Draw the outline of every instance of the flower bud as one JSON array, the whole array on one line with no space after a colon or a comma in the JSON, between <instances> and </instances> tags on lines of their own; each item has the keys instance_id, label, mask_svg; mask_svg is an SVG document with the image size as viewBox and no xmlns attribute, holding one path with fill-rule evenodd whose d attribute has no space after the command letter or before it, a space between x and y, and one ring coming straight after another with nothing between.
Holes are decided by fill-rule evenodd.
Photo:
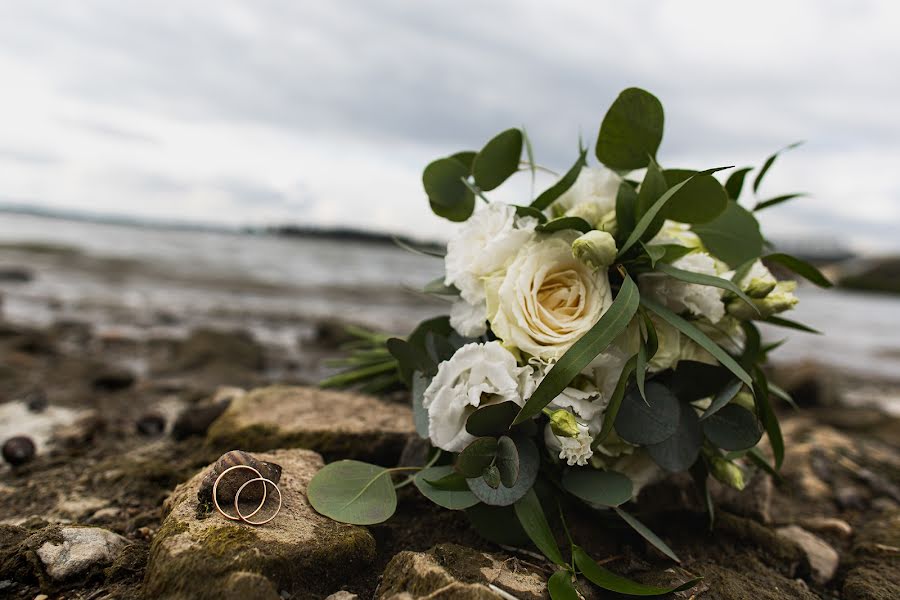
<instances>
[{"instance_id":1,"label":"flower bud","mask_svg":"<svg viewBox=\"0 0 900 600\"><path fill-rule=\"evenodd\" d=\"M589 223L591 226L595 226L599 220L603 217L596 203L590 202L584 202L576 205L564 213L564 216L569 217L577 217L582 219Z\"/></svg>"},{"instance_id":2,"label":"flower bud","mask_svg":"<svg viewBox=\"0 0 900 600\"><path fill-rule=\"evenodd\" d=\"M715 456L710 459L711 472L714 477L721 482L740 491L746 486L746 482L743 471L739 466L721 457Z\"/></svg>"},{"instance_id":3,"label":"flower bud","mask_svg":"<svg viewBox=\"0 0 900 600\"><path fill-rule=\"evenodd\" d=\"M743 291L750 297L758 299L765 298L769 293L775 289L776 285L776 281L771 279L755 278L749 281Z\"/></svg>"},{"instance_id":4,"label":"flower bud","mask_svg":"<svg viewBox=\"0 0 900 600\"><path fill-rule=\"evenodd\" d=\"M796 281L778 281L771 291L763 298L753 299L753 303L759 312L755 311L740 298L732 298L727 305L727 310L730 315L742 320L763 319L792 308L797 304L798 300L793 293L796 287Z\"/></svg>"},{"instance_id":5,"label":"flower bud","mask_svg":"<svg viewBox=\"0 0 900 600\"><path fill-rule=\"evenodd\" d=\"M581 262L593 269L606 268L614 262L617 250L614 238L608 233L604 231L593 230L582 235L573 242L572 247L573 255Z\"/></svg>"},{"instance_id":6,"label":"flower bud","mask_svg":"<svg viewBox=\"0 0 900 600\"><path fill-rule=\"evenodd\" d=\"M560 409L553 412L549 415L551 429L556 436L561 437L573 438L577 436L579 432L578 424L574 414L564 409Z\"/></svg>"},{"instance_id":7,"label":"flower bud","mask_svg":"<svg viewBox=\"0 0 900 600\"><path fill-rule=\"evenodd\" d=\"M735 397L731 402L732 403L740 406L750 411L755 413L755 403L754 399L753 394L747 391L741 390Z\"/></svg>"}]
</instances>

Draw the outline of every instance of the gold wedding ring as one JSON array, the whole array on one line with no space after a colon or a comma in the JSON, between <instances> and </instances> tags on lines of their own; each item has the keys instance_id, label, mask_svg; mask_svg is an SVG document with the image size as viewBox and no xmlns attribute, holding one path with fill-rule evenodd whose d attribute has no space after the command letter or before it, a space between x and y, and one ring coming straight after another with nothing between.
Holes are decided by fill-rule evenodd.
<instances>
[{"instance_id":1,"label":"gold wedding ring","mask_svg":"<svg viewBox=\"0 0 900 600\"><path fill-rule=\"evenodd\" d=\"M282 495L277 485L269 479L260 476L260 477L249 480L239 487L235 495L234 502L235 509L241 520L251 525L262 525L274 519L280 511L282 506ZM260 510L261 506L257 508L254 512L246 516L241 513L239 505L239 498L244 489L250 484L260 480L265 488L267 484L271 484L278 497L278 505L272 515L260 521L251 521L250 518Z\"/></svg>"},{"instance_id":2,"label":"gold wedding ring","mask_svg":"<svg viewBox=\"0 0 900 600\"><path fill-rule=\"evenodd\" d=\"M262 525L274 519L280 511L282 506L282 494L277 484L271 480L263 477L258 470L247 465L235 465L225 469L216 479L212 491L212 501L218 512L228 520L244 522L251 525ZM217 496L218 487L224 476L230 472L239 469L247 469L257 476L243 483L236 492L234 498L234 505L237 516L230 515L221 508ZM259 504L251 513L245 515L240 511L239 501L241 494L249 484L261 481L263 488L262 497ZM272 515L260 521L249 520L264 507L268 496L268 487L270 483L278 496L278 504Z\"/></svg>"}]
</instances>

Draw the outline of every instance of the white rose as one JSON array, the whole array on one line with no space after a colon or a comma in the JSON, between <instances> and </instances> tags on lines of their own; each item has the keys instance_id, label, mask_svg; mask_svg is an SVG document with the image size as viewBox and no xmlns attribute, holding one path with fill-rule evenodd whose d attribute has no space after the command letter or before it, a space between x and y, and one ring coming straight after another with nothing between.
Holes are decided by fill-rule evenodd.
<instances>
[{"instance_id":1,"label":"white rose","mask_svg":"<svg viewBox=\"0 0 900 600\"><path fill-rule=\"evenodd\" d=\"M490 342L485 344L474 343L463 346L450 359L438 365L438 371L424 393L423 406L428 411L430 441L434 446L450 452L460 452L475 438L465 430L466 418L480 406L507 401L511 401L524 406L522 390L532 371L531 367L518 367L515 357L498 342Z\"/></svg>"},{"instance_id":2,"label":"white rose","mask_svg":"<svg viewBox=\"0 0 900 600\"><path fill-rule=\"evenodd\" d=\"M461 298L474 307L485 300L484 278L501 271L523 245L533 237L537 221L532 218L521 219L516 216L515 208L506 204L497 202L482 206L460 228L448 244L445 260L445 284L454 286L460 290Z\"/></svg>"},{"instance_id":3,"label":"white rose","mask_svg":"<svg viewBox=\"0 0 900 600\"><path fill-rule=\"evenodd\" d=\"M610 287L606 269L594 271L572 256L571 244L575 236L568 231L551 237L532 241L523 247L508 268L504 276L491 278L488 282L488 314L492 330L505 344L547 361L557 359L596 323L612 302Z\"/></svg>"},{"instance_id":4,"label":"white rose","mask_svg":"<svg viewBox=\"0 0 900 600\"><path fill-rule=\"evenodd\" d=\"M602 217L615 209L616 199L619 187L622 180L620 176L608 168L602 167L583 167L574 184L554 202L554 209L557 213L572 216L588 217L592 225Z\"/></svg>"},{"instance_id":5,"label":"white rose","mask_svg":"<svg viewBox=\"0 0 900 600\"><path fill-rule=\"evenodd\" d=\"M557 436L552 430L550 424L546 425L544 432L545 443L548 449L558 453L559 458L565 460L569 466L585 466L593 454L591 447L593 439L588 430L588 426L578 420L578 434L573 437Z\"/></svg>"},{"instance_id":6,"label":"white rose","mask_svg":"<svg viewBox=\"0 0 900 600\"><path fill-rule=\"evenodd\" d=\"M641 293L646 294L676 313L687 312L699 317L704 317L716 324L725 314L725 306L722 300L723 290L712 286L684 282L661 273L649 273L641 277L640 283ZM718 262L706 252L692 252L675 261L672 266L685 271L714 276L719 276Z\"/></svg>"}]
</instances>

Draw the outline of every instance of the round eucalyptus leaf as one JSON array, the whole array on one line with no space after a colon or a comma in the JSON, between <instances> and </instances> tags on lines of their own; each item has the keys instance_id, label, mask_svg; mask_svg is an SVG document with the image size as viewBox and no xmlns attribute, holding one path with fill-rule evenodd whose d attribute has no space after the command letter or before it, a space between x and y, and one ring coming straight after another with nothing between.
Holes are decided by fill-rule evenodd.
<instances>
[{"instance_id":1,"label":"round eucalyptus leaf","mask_svg":"<svg viewBox=\"0 0 900 600\"><path fill-rule=\"evenodd\" d=\"M434 161L425 167L422 178L423 185L430 202L433 212L452 221L465 221L472 213L474 209L474 195L462 180L470 175L468 168L458 160L453 158L443 158Z\"/></svg>"},{"instance_id":2,"label":"round eucalyptus leaf","mask_svg":"<svg viewBox=\"0 0 900 600\"><path fill-rule=\"evenodd\" d=\"M478 504L465 511L467 517L478 534L488 540L497 544L519 547L529 544L529 538L521 526L513 508L509 506L492 506L485 504Z\"/></svg>"},{"instance_id":3,"label":"round eucalyptus leaf","mask_svg":"<svg viewBox=\"0 0 900 600\"><path fill-rule=\"evenodd\" d=\"M519 473L518 478L512 487L499 486L496 490L487 485L480 476L468 479L469 488L482 502L494 506L510 506L526 494L532 487L537 477L540 465L540 458L538 450L533 441L527 437L517 435L512 438L515 443L519 458Z\"/></svg>"},{"instance_id":4,"label":"round eucalyptus leaf","mask_svg":"<svg viewBox=\"0 0 900 600\"><path fill-rule=\"evenodd\" d=\"M501 402L501 403L488 405L480 407L467 418L465 427L468 433L477 437L488 436L499 436L508 431L515 417L519 412L520 406L512 401Z\"/></svg>"},{"instance_id":5,"label":"round eucalyptus leaf","mask_svg":"<svg viewBox=\"0 0 900 600\"><path fill-rule=\"evenodd\" d=\"M359 525L369 525L384 522L394 514L397 506L397 499L394 487L388 470L382 467L352 460L342 460L327 465L315 474L308 486L307 495L309 502L317 512L336 521Z\"/></svg>"},{"instance_id":6,"label":"round eucalyptus leaf","mask_svg":"<svg viewBox=\"0 0 900 600\"><path fill-rule=\"evenodd\" d=\"M434 486L428 481L440 481L455 473L453 466L434 466L423 470L415 475L414 484L424 496L439 506L452 510L460 510L470 508L480 502L463 483L462 489L445 489Z\"/></svg>"},{"instance_id":7,"label":"round eucalyptus leaf","mask_svg":"<svg viewBox=\"0 0 900 600\"><path fill-rule=\"evenodd\" d=\"M650 93L638 88L629 88L620 93L606 114L601 125L596 146L596 155L600 162L611 168L618 170L630 170L639 169L647 166L651 157L655 157L663 136L664 116L663 108L659 100Z\"/></svg>"},{"instance_id":8,"label":"round eucalyptus leaf","mask_svg":"<svg viewBox=\"0 0 900 600\"><path fill-rule=\"evenodd\" d=\"M498 443L496 439L491 437L482 437L476 439L472 442L458 455L455 466L457 471L467 478L480 477L485 470L493 463L498 447Z\"/></svg>"},{"instance_id":9,"label":"round eucalyptus leaf","mask_svg":"<svg viewBox=\"0 0 900 600\"><path fill-rule=\"evenodd\" d=\"M757 258L762 254L764 243L758 222L752 214L734 201L729 201L724 211L711 221L692 226L692 231L696 233L710 253L734 268L750 260Z\"/></svg>"},{"instance_id":10,"label":"round eucalyptus leaf","mask_svg":"<svg viewBox=\"0 0 900 600\"><path fill-rule=\"evenodd\" d=\"M695 361L683 360L678 362L671 379L671 390L681 402L691 402L713 396L728 384L734 377L728 369L720 365L712 365Z\"/></svg>"},{"instance_id":11,"label":"round eucalyptus leaf","mask_svg":"<svg viewBox=\"0 0 900 600\"><path fill-rule=\"evenodd\" d=\"M484 191L489 191L496 188L518 170L523 147L523 136L521 130L513 128L500 133L489 141L475 157L472 166L472 174L477 185Z\"/></svg>"},{"instance_id":12,"label":"round eucalyptus leaf","mask_svg":"<svg viewBox=\"0 0 900 600\"><path fill-rule=\"evenodd\" d=\"M622 439L635 445L648 445L658 443L670 437L678 427L681 409L679 401L671 391L663 385L655 381L647 383L645 387L646 401L642 398L638 388L633 388L624 396L615 421L615 430Z\"/></svg>"},{"instance_id":13,"label":"round eucalyptus leaf","mask_svg":"<svg viewBox=\"0 0 900 600\"><path fill-rule=\"evenodd\" d=\"M491 465L484 470L481 478L490 488L495 489L499 488L501 484L501 478L499 469L495 465Z\"/></svg>"},{"instance_id":14,"label":"round eucalyptus leaf","mask_svg":"<svg viewBox=\"0 0 900 600\"><path fill-rule=\"evenodd\" d=\"M697 459L703 442L703 435L698 416L693 408L688 405L682 405L680 412L680 417L678 427L674 434L661 442L646 447L649 455L662 468L670 472L680 472L689 469Z\"/></svg>"},{"instance_id":15,"label":"round eucalyptus leaf","mask_svg":"<svg viewBox=\"0 0 900 600\"><path fill-rule=\"evenodd\" d=\"M726 208L729 201L727 193L719 181L711 175L698 175L695 171L679 169L672 169L664 172L667 185L671 187L693 176L667 203L660 212L666 218L686 223L705 223L711 221L720 215Z\"/></svg>"},{"instance_id":16,"label":"round eucalyptus leaf","mask_svg":"<svg viewBox=\"0 0 900 600\"><path fill-rule=\"evenodd\" d=\"M762 433L755 415L751 412L738 404L729 404L702 421L702 430L708 440L716 446L722 449L732 451L744 450L754 447L761 438Z\"/></svg>"},{"instance_id":17,"label":"round eucalyptus leaf","mask_svg":"<svg viewBox=\"0 0 900 600\"><path fill-rule=\"evenodd\" d=\"M570 493L591 505L608 507L617 506L632 499L633 487L631 480L626 476L620 473L612 471L601 471L588 467L579 467L566 470L561 478L562 486Z\"/></svg>"},{"instance_id":18,"label":"round eucalyptus leaf","mask_svg":"<svg viewBox=\"0 0 900 600\"><path fill-rule=\"evenodd\" d=\"M507 436L501 436L498 441L498 449L495 463L502 485L508 488L512 488L519 476L519 458L518 451L513 440Z\"/></svg>"}]
</instances>

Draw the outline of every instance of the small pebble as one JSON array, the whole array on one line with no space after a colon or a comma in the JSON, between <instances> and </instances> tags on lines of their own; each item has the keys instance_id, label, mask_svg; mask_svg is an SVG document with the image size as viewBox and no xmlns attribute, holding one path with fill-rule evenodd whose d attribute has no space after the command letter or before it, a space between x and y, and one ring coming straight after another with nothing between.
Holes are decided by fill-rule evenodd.
<instances>
[{"instance_id":1,"label":"small pebble","mask_svg":"<svg viewBox=\"0 0 900 600\"><path fill-rule=\"evenodd\" d=\"M48 406L48 400L45 392L40 389L35 389L27 393L24 398L25 403L28 410L33 413L41 413L45 411Z\"/></svg>"},{"instance_id":2,"label":"small pebble","mask_svg":"<svg viewBox=\"0 0 900 600\"><path fill-rule=\"evenodd\" d=\"M3 457L11 466L19 466L28 462L34 458L36 451L35 443L29 438L25 436L16 436L8 439L3 445L2 450Z\"/></svg>"},{"instance_id":3,"label":"small pebble","mask_svg":"<svg viewBox=\"0 0 900 600\"><path fill-rule=\"evenodd\" d=\"M157 413L147 413L139 418L136 422L136 428L139 433L146 436L157 436L163 433L166 425L166 421L164 417Z\"/></svg>"}]
</instances>

